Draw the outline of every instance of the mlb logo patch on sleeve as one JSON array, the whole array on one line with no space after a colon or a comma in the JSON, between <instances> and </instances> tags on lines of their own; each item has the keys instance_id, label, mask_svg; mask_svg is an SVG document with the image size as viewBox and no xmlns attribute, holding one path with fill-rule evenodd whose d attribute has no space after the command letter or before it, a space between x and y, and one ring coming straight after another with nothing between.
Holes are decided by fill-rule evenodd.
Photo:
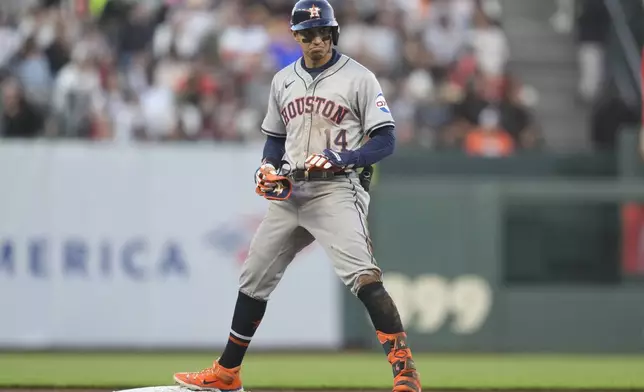
<instances>
[{"instance_id":1,"label":"mlb logo patch on sleeve","mask_svg":"<svg viewBox=\"0 0 644 392\"><path fill-rule=\"evenodd\" d=\"M379 93L376 99L376 105L378 109L385 113L390 113L386 100L383 94L384 93Z\"/></svg>"}]
</instances>

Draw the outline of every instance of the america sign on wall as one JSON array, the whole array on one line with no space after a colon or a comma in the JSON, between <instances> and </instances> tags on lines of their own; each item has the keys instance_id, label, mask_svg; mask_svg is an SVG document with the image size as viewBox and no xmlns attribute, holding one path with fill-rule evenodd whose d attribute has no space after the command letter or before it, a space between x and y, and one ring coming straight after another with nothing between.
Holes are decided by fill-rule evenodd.
<instances>
[{"instance_id":1,"label":"america sign on wall","mask_svg":"<svg viewBox=\"0 0 644 392\"><path fill-rule=\"evenodd\" d=\"M0 298L0 347L30 348L71 347L201 348L222 346L227 338L237 293L239 271L254 232L265 213L268 202L254 193L253 175L259 161L261 147L218 148L195 146L118 147L107 145L69 144L4 144L0 145L0 181L2 188L0 199ZM256 335L253 347L276 348L303 347L321 348L338 346L341 342L339 283L323 250L315 243L302 252L289 268L271 299L266 317Z\"/></svg>"}]
</instances>

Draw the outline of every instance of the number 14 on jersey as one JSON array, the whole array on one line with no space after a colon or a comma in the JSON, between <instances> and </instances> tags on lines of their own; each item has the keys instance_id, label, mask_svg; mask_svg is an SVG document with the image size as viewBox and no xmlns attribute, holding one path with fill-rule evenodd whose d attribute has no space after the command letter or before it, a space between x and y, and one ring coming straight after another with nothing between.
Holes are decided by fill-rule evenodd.
<instances>
[{"instance_id":1,"label":"number 14 on jersey","mask_svg":"<svg viewBox=\"0 0 644 392\"><path fill-rule=\"evenodd\" d=\"M333 132L330 128L325 130L326 140L326 148L328 149L335 150L333 146L340 148L340 151L346 151L348 143L347 140L347 129L340 129L334 137ZM333 145L332 147L331 141L333 138Z\"/></svg>"}]
</instances>

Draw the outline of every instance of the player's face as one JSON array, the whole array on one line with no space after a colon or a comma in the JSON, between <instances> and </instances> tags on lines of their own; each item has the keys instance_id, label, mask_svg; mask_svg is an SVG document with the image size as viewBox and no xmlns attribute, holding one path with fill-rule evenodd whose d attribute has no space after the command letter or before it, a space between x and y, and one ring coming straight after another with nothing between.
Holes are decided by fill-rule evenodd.
<instances>
[{"instance_id":1,"label":"player's face","mask_svg":"<svg viewBox=\"0 0 644 392\"><path fill-rule=\"evenodd\" d=\"M300 45L305 56L309 57L312 61L318 61L322 59L331 52L332 38L332 27L320 27L299 31L294 33L294 36Z\"/></svg>"}]
</instances>

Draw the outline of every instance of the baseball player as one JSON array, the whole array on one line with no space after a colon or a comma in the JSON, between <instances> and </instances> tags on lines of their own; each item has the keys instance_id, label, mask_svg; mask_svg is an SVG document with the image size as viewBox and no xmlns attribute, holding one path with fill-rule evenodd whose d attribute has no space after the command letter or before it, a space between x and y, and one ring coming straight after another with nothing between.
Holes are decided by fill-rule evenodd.
<instances>
[{"instance_id":1,"label":"baseball player","mask_svg":"<svg viewBox=\"0 0 644 392\"><path fill-rule=\"evenodd\" d=\"M294 38L302 47L303 57L276 73L272 81L267 111L261 130L267 137L260 166L255 175L257 193L269 200L268 210L251 243L250 250L241 272L239 290L228 341L222 354L210 367L198 372L177 373L173 376L177 383L190 389L220 391L243 391L240 373L242 361L251 340L265 313L269 297L296 255L315 240L319 241L332 261L335 270L344 283L364 305L369 314L378 338L393 369L393 391L421 392L421 384L396 306L383 286L381 272L375 260L367 226L369 198L366 178L357 173L362 168L368 169L394 151L394 122L379 83L374 74L354 60L336 51L340 31L332 6L325 0L301 0L294 5L291 17L291 28Z\"/></svg>"}]
</instances>

